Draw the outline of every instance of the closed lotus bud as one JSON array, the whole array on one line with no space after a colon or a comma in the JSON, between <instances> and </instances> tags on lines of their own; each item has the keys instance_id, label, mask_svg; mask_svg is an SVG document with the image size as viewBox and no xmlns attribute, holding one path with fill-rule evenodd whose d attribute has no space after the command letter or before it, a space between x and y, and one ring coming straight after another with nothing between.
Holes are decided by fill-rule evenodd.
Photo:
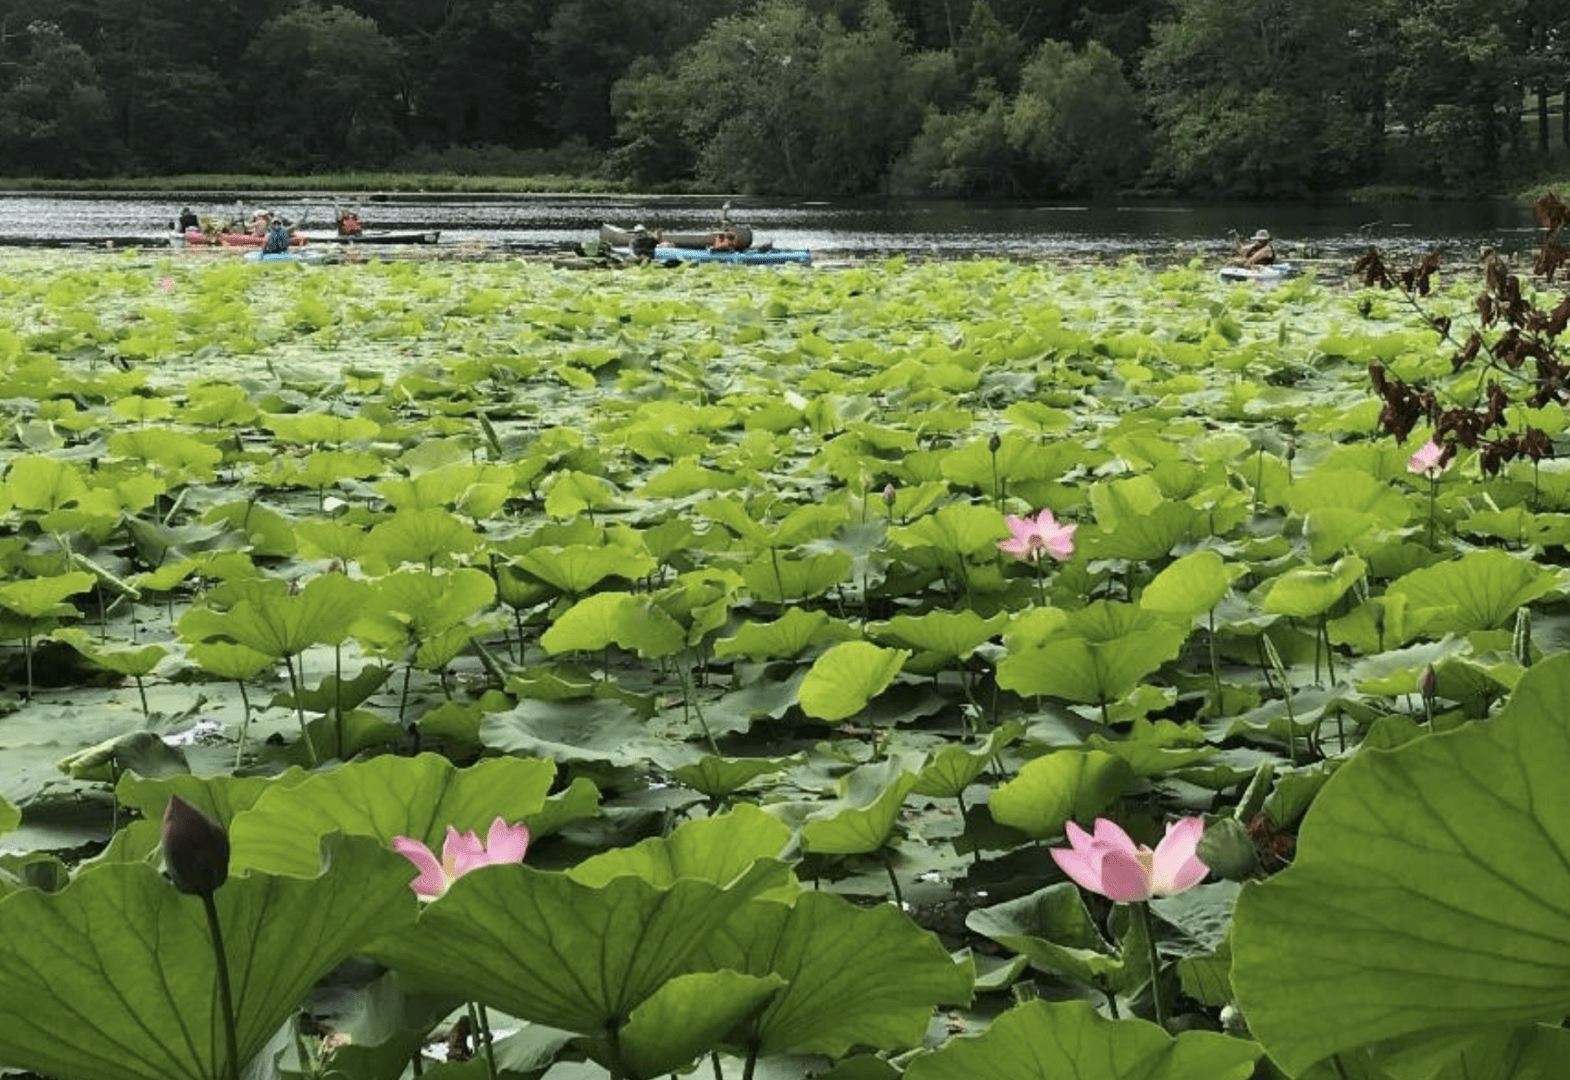
<instances>
[{"instance_id":1,"label":"closed lotus bud","mask_svg":"<svg viewBox=\"0 0 1570 1080\"><path fill-rule=\"evenodd\" d=\"M896 499L896 489L894 484L890 481L885 487L882 494L883 500L887 506L892 506Z\"/></svg>"},{"instance_id":2,"label":"closed lotus bud","mask_svg":"<svg viewBox=\"0 0 1570 1080\"><path fill-rule=\"evenodd\" d=\"M1258 864L1258 851L1245 826L1233 817L1224 817L1208 823L1196 849L1199 859L1218 876L1230 880L1243 880L1253 873Z\"/></svg>"},{"instance_id":3,"label":"closed lotus bud","mask_svg":"<svg viewBox=\"0 0 1570 1080\"><path fill-rule=\"evenodd\" d=\"M1431 707L1437 696L1438 682L1437 673L1431 664L1425 667L1418 680L1418 688L1423 700L1426 705Z\"/></svg>"},{"instance_id":4,"label":"closed lotus bud","mask_svg":"<svg viewBox=\"0 0 1570 1080\"><path fill-rule=\"evenodd\" d=\"M180 892L190 894L211 894L227 880L230 850L225 829L198 808L176 794L169 799L162 823L162 848L166 875Z\"/></svg>"},{"instance_id":5,"label":"closed lotus bud","mask_svg":"<svg viewBox=\"0 0 1570 1080\"><path fill-rule=\"evenodd\" d=\"M998 432L993 432L989 438L988 443L989 451L994 454L997 453L1001 446L1001 438Z\"/></svg>"}]
</instances>

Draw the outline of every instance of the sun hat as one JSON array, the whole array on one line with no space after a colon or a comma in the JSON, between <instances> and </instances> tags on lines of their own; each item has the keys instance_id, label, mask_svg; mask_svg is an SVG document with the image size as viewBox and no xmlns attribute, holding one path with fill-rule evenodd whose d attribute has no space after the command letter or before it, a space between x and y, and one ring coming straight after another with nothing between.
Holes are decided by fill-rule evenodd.
<instances>
[{"instance_id":1,"label":"sun hat","mask_svg":"<svg viewBox=\"0 0 1570 1080\"><path fill-rule=\"evenodd\" d=\"M1269 241L1271 238L1267 229L1260 229L1253 235L1252 240L1257 241Z\"/></svg>"}]
</instances>

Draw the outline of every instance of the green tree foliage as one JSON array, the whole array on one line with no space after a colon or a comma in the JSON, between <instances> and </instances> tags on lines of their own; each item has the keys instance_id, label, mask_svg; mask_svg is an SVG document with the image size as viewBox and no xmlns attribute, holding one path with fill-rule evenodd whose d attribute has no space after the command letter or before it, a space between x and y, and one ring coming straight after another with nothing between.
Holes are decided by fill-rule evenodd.
<instances>
[{"instance_id":1,"label":"green tree foliage","mask_svg":"<svg viewBox=\"0 0 1570 1080\"><path fill-rule=\"evenodd\" d=\"M1017 149L1033 171L1032 189L1065 194L1111 193L1135 180L1143 165L1146 140L1138 98L1122 73L1115 56L1095 42L1078 51L1063 42L1044 42L1023 72L1021 88L1012 105L1006 124L1010 145Z\"/></svg>"},{"instance_id":2,"label":"green tree foliage","mask_svg":"<svg viewBox=\"0 0 1570 1080\"><path fill-rule=\"evenodd\" d=\"M1181 189L1203 189L1240 196L1291 196L1350 179L1368 148L1359 142L1368 132L1347 109L1344 93L1359 7L1347 0L1302 4L1286 0L1175 0L1173 19L1156 26L1141 69L1147 99L1158 133L1155 168L1158 178Z\"/></svg>"},{"instance_id":3,"label":"green tree foliage","mask_svg":"<svg viewBox=\"0 0 1570 1080\"><path fill-rule=\"evenodd\" d=\"M387 162L399 146L392 113L397 70L395 45L381 34L374 21L338 6L326 8L300 7L265 24L247 51L247 76L260 111L262 137L257 152L274 163L299 168Z\"/></svg>"},{"instance_id":4,"label":"green tree foliage","mask_svg":"<svg viewBox=\"0 0 1570 1080\"><path fill-rule=\"evenodd\" d=\"M106 144L110 133L110 106L90 56L55 24L35 20L19 35L24 41L19 51L6 39L7 64L0 68L0 156L34 161L41 170L72 177L89 173L111 160Z\"/></svg>"}]
</instances>

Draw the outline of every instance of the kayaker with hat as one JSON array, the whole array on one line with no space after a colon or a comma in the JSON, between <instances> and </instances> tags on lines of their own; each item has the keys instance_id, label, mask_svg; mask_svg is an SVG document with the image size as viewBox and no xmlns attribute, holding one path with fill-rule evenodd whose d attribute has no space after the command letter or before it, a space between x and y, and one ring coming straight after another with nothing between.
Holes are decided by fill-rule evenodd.
<instances>
[{"instance_id":1,"label":"kayaker with hat","mask_svg":"<svg viewBox=\"0 0 1570 1080\"><path fill-rule=\"evenodd\" d=\"M1271 237L1267 229L1259 229L1246 244L1240 240L1234 231L1233 235L1235 246L1235 264L1246 267L1256 267L1272 264L1275 259L1275 253L1271 245Z\"/></svg>"}]
</instances>

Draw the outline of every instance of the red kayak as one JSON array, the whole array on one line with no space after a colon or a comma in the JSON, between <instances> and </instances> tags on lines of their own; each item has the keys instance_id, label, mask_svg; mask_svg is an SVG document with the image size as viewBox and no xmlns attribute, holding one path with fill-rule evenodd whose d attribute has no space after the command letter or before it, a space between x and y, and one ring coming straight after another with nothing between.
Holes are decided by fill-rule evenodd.
<instances>
[{"instance_id":1,"label":"red kayak","mask_svg":"<svg viewBox=\"0 0 1570 1080\"><path fill-rule=\"evenodd\" d=\"M265 237L246 233L229 233L209 234L197 229L187 229L183 235L186 246L217 246L251 248L261 248L265 241ZM306 241L305 237L293 233L290 238L291 246L303 245Z\"/></svg>"}]
</instances>

